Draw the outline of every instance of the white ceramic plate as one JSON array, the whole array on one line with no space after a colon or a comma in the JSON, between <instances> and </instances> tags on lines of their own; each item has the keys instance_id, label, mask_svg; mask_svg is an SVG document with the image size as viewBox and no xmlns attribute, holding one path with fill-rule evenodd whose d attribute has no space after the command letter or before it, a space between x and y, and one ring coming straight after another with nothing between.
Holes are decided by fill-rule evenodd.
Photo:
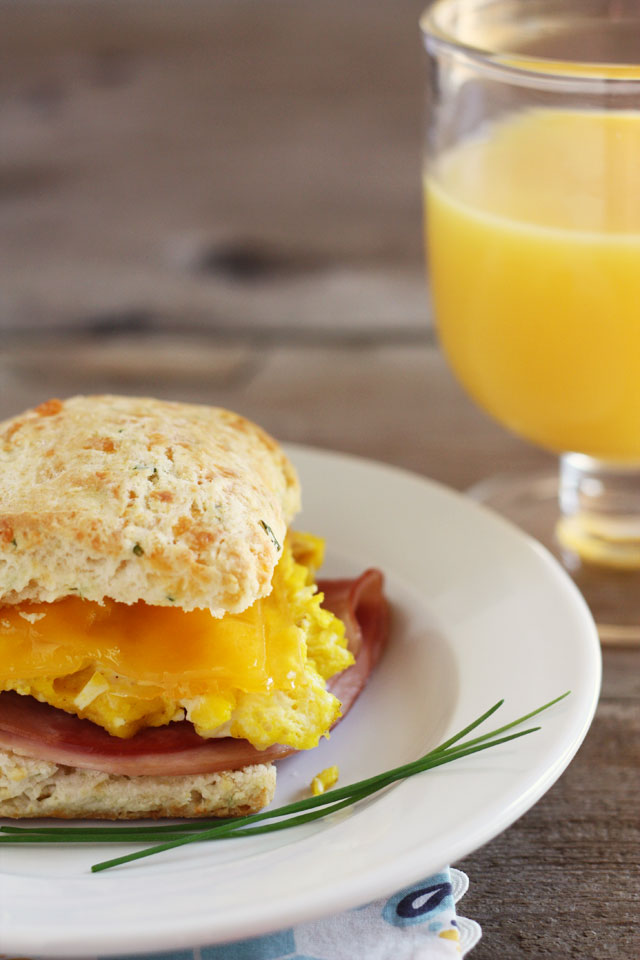
<instances>
[{"instance_id":1,"label":"white ceramic plate","mask_svg":"<svg viewBox=\"0 0 640 960\"><path fill-rule=\"evenodd\" d=\"M596 706L600 682L600 653L596 630L584 602L567 576L541 547L508 524L463 497L423 479L379 464L295 446L290 451L301 473L305 505L298 527L324 535L329 546L324 574L349 575L374 564L385 571L395 616L390 647L365 693L332 737L313 752L287 759L280 766L276 803L300 796L316 772L337 762L343 784L414 759L504 697L507 703L491 721L494 728L570 689L573 694L542 717L541 732L410 779L342 817L263 837L186 847L103 874L90 875L88 865L131 848L0 847L0 948L7 953L69 958L201 945L256 935L348 908L391 893L464 856L495 836L535 803L565 769L586 734Z\"/></svg>"}]
</instances>

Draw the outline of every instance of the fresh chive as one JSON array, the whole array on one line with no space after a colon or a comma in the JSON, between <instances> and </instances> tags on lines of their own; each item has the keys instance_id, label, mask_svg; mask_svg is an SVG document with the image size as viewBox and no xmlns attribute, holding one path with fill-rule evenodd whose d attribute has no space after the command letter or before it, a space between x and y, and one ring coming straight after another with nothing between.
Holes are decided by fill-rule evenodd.
<instances>
[{"instance_id":1,"label":"fresh chive","mask_svg":"<svg viewBox=\"0 0 640 960\"><path fill-rule=\"evenodd\" d=\"M567 697L571 691L566 692L520 718L494 730L489 734L482 735L472 740L466 741L465 747L471 746L484 741L489 737L493 737L505 732L536 716ZM470 730L478 724L473 724L468 729Z\"/></svg>"},{"instance_id":2,"label":"fresh chive","mask_svg":"<svg viewBox=\"0 0 640 960\"><path fill-rule=\"evenodd\" d=\"M124 826L115 824L107 826L79 826L75 827L51 826L28 826L6 825L0 826L0 843L4 834L38 833L43 835L65 833L72 837L81 834L99 835L103 833L107 836L117 837L121 835L125 838L133 833L143 833L151 835L192 830L200 830L205 827L235 822L236 818L217 818L213 820L197 820L169 825L162 825L140 826L131 824Z\"/></svg>"},{"instance_id":3,"label":"fresh chive","mask_svg":"<svg viewBox=\"0 0 640 960\"><path fill-rule=\"evenodd\" d=\"M274 544L277 550L279 551L283 548L271 528L265 521L261 519L260 524Z\"/></svg>"},{"instance_id":4,"label":"fresh chive","mask_svg":"<svg viewBox=\"0 0 640 960\"><path fill-rule=\"evenodd\" d=\"M291 819L245 829L247 830L230 827L219 831L213 830L168 842L140 851L93 865L90 870L95 873L168 850L178 846L202 840L217 839L230 839L276 831L309 822L321 818L345 808L373 793L375 789L371 788L367 791L362 791L355 793L341 801L331 804L329 809L313 810L291 818Z\"/></svg>"},{"instance_id":5,"label":"fresh chive","mask_svg":"<svg viewBox=\"0 0 640 960\"><path fill-rule=\"evenodd\" d=\"M534 727L512 733L508 732L569 696L567 692L538 708L490 732L466 741L459 742L500 708L504 701L500 701L452 737L420 758L364 780L270 810L244 817L219 819L161 826L53 827L0 826L0 844L71 843L155 843L145 849L93 865L92 872L99 872L184 845L195 842L244 837L285 829L328 816L388 787L395 782L532 733L541 728Z\"/></svg>"},{"instance_id":6,"label":"fresh chive","mask_svg":"<svg viewBox=\"0 0 640 960\"><path fill-rule=\"evenodd\" d=\"M478 718L472 722L462 730L436 748L434 752L444 751L450 747L480 725L501 707L504 703L504 699L501 699ZM485 736L490 736L493 734L488 734Z\"/></svg>"},{"instance_id":7,"label":"fresh chive","mask_svg":"<svg viewBox=\"0 0 640 960\"><path fill-rule=\"evenodd\" d=\"M150 836L143 833L139 834L134 828L130 828L130 833L126 836L109 838L106 834L95 836L89 827L86 832L80 831L74 836L56 834L53 830L49 832L40 832L36 829L31 830L27 829L23 832L12 833L6 836L4 834L0 836L0 845L42 844L107 843L125 842L130 843L150 843ZM166 835L177 840L182 839L184 834L177 833Z\"/></svg>"}]
</instances>

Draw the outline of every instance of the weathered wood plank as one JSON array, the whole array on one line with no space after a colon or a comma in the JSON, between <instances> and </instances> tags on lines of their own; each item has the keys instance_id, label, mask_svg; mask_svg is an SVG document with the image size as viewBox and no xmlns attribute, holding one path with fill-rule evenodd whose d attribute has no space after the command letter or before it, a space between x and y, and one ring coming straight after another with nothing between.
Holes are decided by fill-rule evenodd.
<instances>
[{"instance_id":1,"label":"weathered wood plank","mask_svg":"<svg viewBox=\"0 0 640 960\"><path fill-rule=\"evenodd\" d=\"M640 789L640 711L638 707L638 652L608 650L605 654L605 692L587 740L566 772L546 796L510 829L460 864L474 879L462 911L480 921L485 937L473 954L479 960L492 960L496 957L570 957L579 960L613 960L640 955L640 856L638 800Z\"/></svg>"},{"instance_id":2,"label":"weathered wood plank","mask_svg":"<svg viewBox=\"0 0 640 960\"><path fill-rule=\"evenodd\" d=\"M425 345L394 346L371 344L297 347L242 344L236 345L197 342L192 348L176 339L161 345L125 338L97 339L81 346L66 344L57 350L48 344L5 354L0 413L3 417L41 400L43 396L96 391L159 393L168 398L212 403L234 408L261 422L279 438L358 454L401 465L462 489L496 471L553 466L553 459L508 435L472 405L454 381L438 351Z\"/></svg>"}]
</instances>

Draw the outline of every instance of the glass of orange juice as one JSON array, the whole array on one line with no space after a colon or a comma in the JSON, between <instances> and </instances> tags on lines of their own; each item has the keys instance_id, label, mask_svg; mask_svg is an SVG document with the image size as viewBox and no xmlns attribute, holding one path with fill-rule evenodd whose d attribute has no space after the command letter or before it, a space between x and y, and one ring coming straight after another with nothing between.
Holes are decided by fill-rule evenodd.
<instances>
[{"instance_id":1,"label":"glass of orange juice","mask_svg":"<svg viewBox=\"0 0 640 960\"><path fill-rule=\"evenodd\" d=\"M503 478L481 485L482 498L553 544L590 602L605 641L632 642L640 640L640 3L636 0L435 0L420 21L429 57L430 105L424 187L427 215L427 246L431 291L439 339L454 373L478 405L517 435L561 456L559 475L553 482L543 478Z\"/></svg>"}]
</instances>

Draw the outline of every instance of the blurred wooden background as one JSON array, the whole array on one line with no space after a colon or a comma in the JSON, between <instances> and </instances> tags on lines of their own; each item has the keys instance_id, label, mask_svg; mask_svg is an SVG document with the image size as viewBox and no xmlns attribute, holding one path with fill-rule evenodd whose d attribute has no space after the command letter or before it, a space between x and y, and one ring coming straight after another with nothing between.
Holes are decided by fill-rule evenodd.
<instances>
[{"instance_id":1,"label":"blurred wooden background","mask_svg":"<svg viewBox=\"0 0 640 960\"><path fill-rule=\"evenodd\" d=\"M425 304L422 270L419 180L423 68L417 24L419 2L342 3L338 0L227 0L212 2L22 2L1 5L3 25L0 47L2 94L2 283L7 299L3 320L37 321L43 301L47 321L84 321L107 315L152 314L155 322L223 328L269 323L282 327L375 327L391 324L410 330L423 327ZM73 266L78 259L85 261L82 275Z\"/></svg>"},{"instance_id":2,"label":"blurred wooden background","mask_svg":"<svg viewBox=\"0 0 640 960\"><path fill-rule=\"evenodd\" d=\"M502 469L548 466L552 459L509 436L472 406L448 373L431 329L424 272L420 175L426 70L417 23L423 0L73 0L0 0L0 417L50 396L109 390L223 404L258 420L280 438L359 453L407 467L460 488ZM483 924L484 937L473 958L562 957L602 960L638 955L639 651L608 649L603 696L594 727L573 765L546 797L511 829L461 864L472 879L461 911Z\"/></svg>"}]
</instances>

